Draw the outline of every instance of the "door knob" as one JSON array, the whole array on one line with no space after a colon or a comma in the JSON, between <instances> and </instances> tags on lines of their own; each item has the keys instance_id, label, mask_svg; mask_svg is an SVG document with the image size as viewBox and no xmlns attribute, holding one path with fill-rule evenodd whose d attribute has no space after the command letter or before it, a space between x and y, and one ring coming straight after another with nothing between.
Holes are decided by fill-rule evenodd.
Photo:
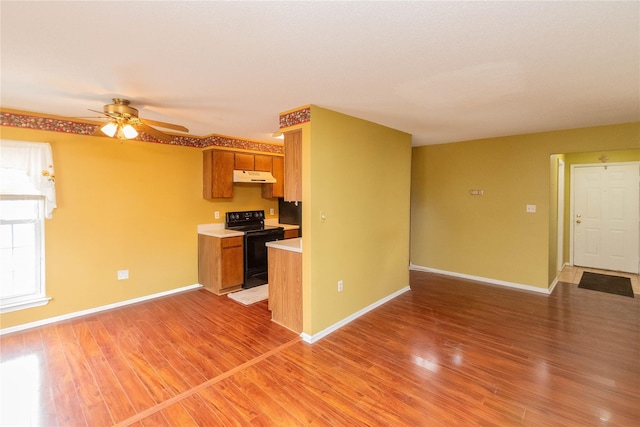
<instances>
[{"instance_id":1,"label":"door knob","mask_svg":"<svg viewBox=\"0 0 640 427\"><path fill-rule=\"evenodd\" d=\"M576 219L576 223L580 224L582 222L579 218L577 221Z\"/></svg>"}]
</instances>

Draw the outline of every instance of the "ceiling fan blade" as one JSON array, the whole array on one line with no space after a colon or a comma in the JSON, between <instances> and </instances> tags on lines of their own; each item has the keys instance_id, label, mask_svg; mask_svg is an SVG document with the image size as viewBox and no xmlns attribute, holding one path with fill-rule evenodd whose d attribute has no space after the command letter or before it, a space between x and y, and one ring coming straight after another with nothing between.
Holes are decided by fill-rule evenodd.
<instances>
[{"instance_id":1,"label":"ceiling fan blade","mask_svg":"<svg viewBox=\"0 0 640 427\"><path fill-rule=\"evenodd\" d=\"M97 129L90 135L93 136L98 136L105 137L109 135L107 135L101 131L102 125L98 125Z\"/></svg>"},{"instance_id":2,"label":"ceiling fan blade","mask_svg":"<svg viewBox=\"0 0 640 427\"><path fill-rule=\"evenodd\" d=\"M169 135L155 129L141 122L137 122L139 123L132 124L136 129L154 137L154 138L168 142L172 141L173 137Z\"/></svg>"},{"instance_id":3,"label":"ceiling fan blade","mask_svg":"<svg viewBox=\"0 0 640 427\"><path fill-rule=\"evenodd\" d=\"M94 112L99 114L103 117L114 119L118 119L122 117L120 115L108 112L95 110L91 109L88 109L89 111Z\"/></svg>"},{"instance_id":4,"label":"ceiling fan blade","mask_svg":"<svg viewBox=\"0 0 640 427\"><path fill-rule=\"evenodd\" d=\"M163 122L146 119L140 119L140 120L148 125L149 125L170 129L185 132L189 132L189 131L186 127L179 125L172 124Z\"/></svg>"}]
</instances>

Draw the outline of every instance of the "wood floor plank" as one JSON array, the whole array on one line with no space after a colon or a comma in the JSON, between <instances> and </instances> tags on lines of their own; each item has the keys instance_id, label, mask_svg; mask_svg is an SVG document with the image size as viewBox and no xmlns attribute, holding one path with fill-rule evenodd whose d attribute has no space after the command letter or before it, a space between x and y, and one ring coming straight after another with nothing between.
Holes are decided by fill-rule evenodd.
<instances>
[{"instance_id":1,"label":"wood floor plank","mask_svg":"<svg viewBox=\"0 0 640 427\"><path fill-rule=\"evenodd\" d=\"M229 402L242 417L244 421L249 421L258 416L261 412L257 405L241 391L231 379L225 379L215 384L212 388L216 391Z\"/></svg>"},{"instance_id":2,"label":"wood floor plank","mask_svg":"<svg viewBox=\"0 0 640 427\"><path fill-rule=\"evenodd\" d=\"M197 425L212 427L219 426L223 427L225 425L203 398L196 394L194 394L182 400L181 402L183 406Z\"/></svg>"},{"instance_id":3,"label":"wood floor plank","mask_svg":"<svg viewBox=\"0 0 640 427\"><path fill-rule=\"evenodd\" d=\"M25 395L32 399L32 408L14 423L67 426L128 425L141 427L193 425L248 426L298 425L313 426L413 426L421 425L546 426L569 427L591 425L622 427L640 424L640 300L579 289L576 285L559 282L552 295L547 296L422 272L411 272L411 290L353 321L312 345L290 341L297 335L271 322L266 302L245 306L200 289L0 337L0 372L3 390L7 371L38 372Z\"/></svg>"},{"instance_id":4,"label":"wood floor plank","mask_svg":"<svg viewBox=\"0 0 640 427\"><path fill-rule=\"evenodd\" d=\"M249 423L246 419L231 402L226 399L216 388L212 386L205 389L199 392L198 396L202 398L208 405L225 426L238 427L249 425Z\"/></svg>"},{"instance_id":5,"label":"wood floor plank","mask_svg":"<svg viewBox=\"0 0 640 427\"><path fill-rule=\"evenodd\" d=\"M170 426L191 427L199 427L195 420L191 417L186 409L178 402L167 407L161 410L162 414L164 415L168 422Z\"/></svg>"},{"instance_id":6,"label":"wood floor plank","mask_svg":"<svg viewBox=\"0 0 640 427\"><path fill-rule=\"evenodd\" d=\"M139 422L142 427L173 427L167 419L162 412L158 411L146 417ZM135 423L134 424L130 424L130 426L135 426L139 423Z\"/></svg>"},{"instance_id":7,"label":"wood floor plank","mask_svg":"<svg viewBox=\"0 0 640 427\"><path fill-rule=\"evenodd\" d=\"M259 408L260 412L268 417L274 424L279 425L296 426L304 424L297 419L281 406L280 402L275 401L268 392L254 383L243 373L239 373L232 376L231 380L245 396L246 399L251 399L254 404Z\"/></svg>"}]
</instances>

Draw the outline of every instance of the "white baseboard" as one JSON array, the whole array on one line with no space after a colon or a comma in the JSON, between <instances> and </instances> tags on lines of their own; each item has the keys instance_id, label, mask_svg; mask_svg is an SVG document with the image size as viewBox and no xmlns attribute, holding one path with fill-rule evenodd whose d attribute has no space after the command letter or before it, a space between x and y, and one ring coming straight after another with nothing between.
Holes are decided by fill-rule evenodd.
<instances>
[{"instance_id":1,"label":"white baseboard","mask_svg":"<svg viewBox=\"0 0 640 427\"><path fill-rule=\"evenodd\" d=\"M499 280L470 275L425 267L416 265L411 263L410 266L410 270L422 271L445 275L455 277L472 280L485 283L507 287L549 295L558 280L556 279L550 288L542 288L534 286L521 284Z\"/></svg>"},{"instance_id":2,"label":"white baseboard","mask_svg":"<svg viewBox=\"0 0 640 427\"><path fill-rule=\"evenodd\" d=\"M103 311L157 298L185 291L203 287L199 284L195 284L179 288L128 300L102 306L58 316L8 328L0 329L0 335L7 334L41 326L58 322Z\"/></svg>"},{"instance_id":3,"label":"white baseboard","mask_svg":"<svg viewBox=\"0 0 640 427\"><path fill-rule=\"evenodd\" d=\"M312 344L317 341L342 327L361 316L393 299L401 294L410 290L409 285L371 304L323 330L318 333L311 335L304 333L300 334L302 340L307 343Z\"/></svg>"}]
</instances>

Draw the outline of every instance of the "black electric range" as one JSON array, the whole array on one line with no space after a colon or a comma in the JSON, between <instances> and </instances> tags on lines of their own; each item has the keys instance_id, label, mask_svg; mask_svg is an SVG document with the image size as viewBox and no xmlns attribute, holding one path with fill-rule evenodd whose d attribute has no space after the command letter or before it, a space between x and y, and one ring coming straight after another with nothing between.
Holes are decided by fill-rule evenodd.
<instances>
[{"instance_id":1,"label":"black electric range","mask_svg":"<svg viewBox=\"0 0 640 427\"><path fill-rule=\"evenodd\" d=\"M244 281L243 288L247 289L268 283L268 262L266 242L277 240L282 240L284 237L284 227L270 226L264 224L264 210L254 210L252 211L227 212L225 218L225 228L227 229L244 232Z\"/></svg>"}]
</instances>

